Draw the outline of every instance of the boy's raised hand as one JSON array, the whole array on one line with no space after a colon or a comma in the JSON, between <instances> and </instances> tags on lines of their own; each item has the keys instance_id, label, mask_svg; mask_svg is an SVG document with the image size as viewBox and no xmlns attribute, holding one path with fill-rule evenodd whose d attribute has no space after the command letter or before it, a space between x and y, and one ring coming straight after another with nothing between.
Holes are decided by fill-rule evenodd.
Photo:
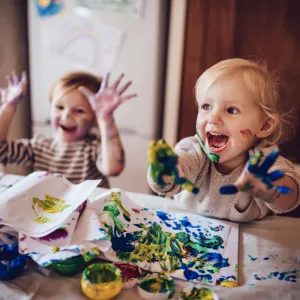
<instances>
[{"instance_id":1,"label":"boy's raised hand","mask_svg":"<svg viewBox=\"0 0 300 300\"><path fill-rule=\"evenodd\" d=\"M16 106L22 99L26 92L27 88L27 80L26 73L22 71L21 80L18 79L18 77L14 71L12 73L7 76L8 87L4 88L0 88L2 105L11 105Z\"/></svg>"},{"instance_id":2,"label":"boy's raised hand","mask_svg":"<svg viewBox=\"0 0 300 300\"><path fill-rule=\"evenodd\" d=\"M108 85L109 77L109 72L104 78L101 84L100 88L98 92L94 94L88 89L84 87L79 87L80 92L86 96L93 110L95 111L97 118L104 119L111 117L113 113L118 106L124 102L137 96L136 94L122 95L128 89L132 82L130 81L124 84L123 86L119 87L121 81L125 74L121 74L114 83L110 86Z\"/></svg>"},{"instance_id":3,"label":"boy's raised hand","mask_svg":"<svg viewBox=\"0 0 300 300\"><path fill-rule=\"evenodd\" d=\"M199 189L184 177L180 177L177 165L178 161L178 157L167 143L163 139L158 141L152 141L149 148L148 155L148 160L149 160L151 176L154 182L162 188L169 184L174 184L181 185L183 189L185 189L195 194L199 193Z\"/></svg>"},{"instance_id":4,"label":"boy's raised hand","mask_svg":"<svg viewBox=\"0 0 300 300\"><path fill-rule=\"evenodd\" d=\"M273 184L273 182L283 177L285 172L278 170L268 173L268 171L273 164L276 160L278 156L278 150L275 150L266 157L262 163L260 163L262 155L261 151L257 152L251 156L241 175L237 181L234 185L230 185L224 186L220 188L220 193L228 195L235 194L240 191L249 193L256 197L261 199L268 203L272 203L276 199L282 194L286 194L290 192L290 188L283 186L278 186Z\"/></svg>"}]
</instances>

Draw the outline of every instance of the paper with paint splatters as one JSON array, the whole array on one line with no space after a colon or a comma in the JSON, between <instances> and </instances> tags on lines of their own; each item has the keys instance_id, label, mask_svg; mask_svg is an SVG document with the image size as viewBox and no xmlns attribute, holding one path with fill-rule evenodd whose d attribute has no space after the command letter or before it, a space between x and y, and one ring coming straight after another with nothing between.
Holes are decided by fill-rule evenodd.
<instances>
[{"instance_id":1,"label":"paper with paint splatters","mask_svg":"<svg viewBox=\"0 0 300 300\"><path fill-rule=\"evenodd\" d=\"M113 246L104 255L106 259L113 261L134 263L143 269L155 272L164 271L177 278L214 285L219 279L237 281L238 225L233 223L202 217L198 215L183 213L167 213L160 210L150 209L141 207L131 200L124 191L115 189L93 200L91 205L97 211L102 225L107 234Z\"/></svg>"},{"instance_id":2,"label":"paper with paint splatters","mask_svg":"<svg viewBox=\"0 0 300 300\"><path fill-rule=\"evenodd\" d=\"M59 228L64 221L86 200L100 182L100 180L90 180L77 185L71 183L65 178L59 174L49 174L45 172L34 172L22 180L12 187L6 190L0 197L0 225L6 225L31 237L35 238L44 236Z\"/></svg>"}]
</instances>

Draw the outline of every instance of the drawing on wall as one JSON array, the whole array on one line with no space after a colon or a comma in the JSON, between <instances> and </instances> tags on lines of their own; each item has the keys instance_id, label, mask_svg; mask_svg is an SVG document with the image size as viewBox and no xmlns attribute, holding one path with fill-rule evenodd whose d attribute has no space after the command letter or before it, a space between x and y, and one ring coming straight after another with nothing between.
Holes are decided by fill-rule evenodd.
<instances>
[{"instance_id":1,"label":"drawing on wall","mask_svg":"<svg viewBox=\"0 0 300 300\"><path fill-rule=\"evenodd\" d=\"M41 17L47 17L55 15L59 13L63 10L63 1L61 0L35 0L37 11L38 15Z\"/></svg>"},{"instance_id":2,"label":"drawing on wall","mask_svg":"<svg viewBox=\"0 0 300 300\"><path fill-rule=\"evenodd\" d=\"M44 43L53 51L64 57L81 63L88 67L103 70L103 72L108 71L115 65L120 54L123 41L123 31L105 24L87 19L81 18L75 15L64 15L57 19L55 23L50 26L44 28L43 37Z\"/></svg>"},{"instance_id":3,"label":"drawing on wall","mask_svg":"<svg viewBox=\"0 0 300 300\"><path fill-rule=\"evenodd\" d=\"M75 0L75 4L78 8L82 9L87 9L91 11L106 12L115 12L141 18L144 14L146 2L146 0Z\"/></svg>"}]
</instances>

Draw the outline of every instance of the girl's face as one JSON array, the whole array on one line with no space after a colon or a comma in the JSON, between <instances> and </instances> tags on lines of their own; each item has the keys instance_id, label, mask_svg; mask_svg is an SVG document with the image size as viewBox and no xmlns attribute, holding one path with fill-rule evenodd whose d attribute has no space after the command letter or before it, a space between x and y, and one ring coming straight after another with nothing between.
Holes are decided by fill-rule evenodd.
<instances>
[{"instance_id":1,"label":"girl's face","mask_svg":"<svg viewBox=\"0 0 300 300\"><path fill-rule=\"evenodd\" d=\"M64 142L71 142L80 140L86 136L93 125L95 121L95 114L87 100L77 89L74 89L57 98L56 99L55 94L51 103L51 123L54 128L55 132L55 136L59 141Z\"/></svg>"},{"instance_id":2,"label":"girl's face","mask_svg":"<svg viewBox=\"0 0 300 300\"><path fill-rule=\"evenodd\" d=\"M220 163L215 165L219 171L228 173L246 161L248 157L248 150L255 145L258 140L257 134L261 131L267 118L256 103L244 82L239 76L220 78L209 88L205 94L200 91L197 96L198 112L196 128L203 149L211 160Z\"/></svg>"}]
</instances>

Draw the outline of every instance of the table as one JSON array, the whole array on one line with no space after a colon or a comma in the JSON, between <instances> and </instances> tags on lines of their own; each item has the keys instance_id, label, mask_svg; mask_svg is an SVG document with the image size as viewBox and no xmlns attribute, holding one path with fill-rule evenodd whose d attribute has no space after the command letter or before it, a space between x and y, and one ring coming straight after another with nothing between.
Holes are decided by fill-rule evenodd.
<instances>
[{"instance_id":1,"label":"table","mask_svg":"<svg viewBox=\"0 0 300 300\"><path fill-rule=\"evenodd\" d=\"M239 281L240 287L234 288L227 288L219 286L211 287L221 299L300 299L300 219L276 216L270 216L263 220L240 225L239 242ZM64 277L40 268L35 265L30 265L27 271L18 279L12 282L0 282L0 299L69 299L87 299L82 293L80 287L80 275L70 278ZM176 210L176 203L169 199L164 199L156 196L133 193L128 193L132 200L147 207L172 210ZM0 174L0 192L7 188L12 182L12 185L23 178L20 176ZM141 299L135 289L124 290L115 300L132 299ZM185 281L176 280L176 291L173 299L177 299L182 288L191 284ZM93 195L101 193L105 189L97 189Z\"/></svg>"}]
</instances>

